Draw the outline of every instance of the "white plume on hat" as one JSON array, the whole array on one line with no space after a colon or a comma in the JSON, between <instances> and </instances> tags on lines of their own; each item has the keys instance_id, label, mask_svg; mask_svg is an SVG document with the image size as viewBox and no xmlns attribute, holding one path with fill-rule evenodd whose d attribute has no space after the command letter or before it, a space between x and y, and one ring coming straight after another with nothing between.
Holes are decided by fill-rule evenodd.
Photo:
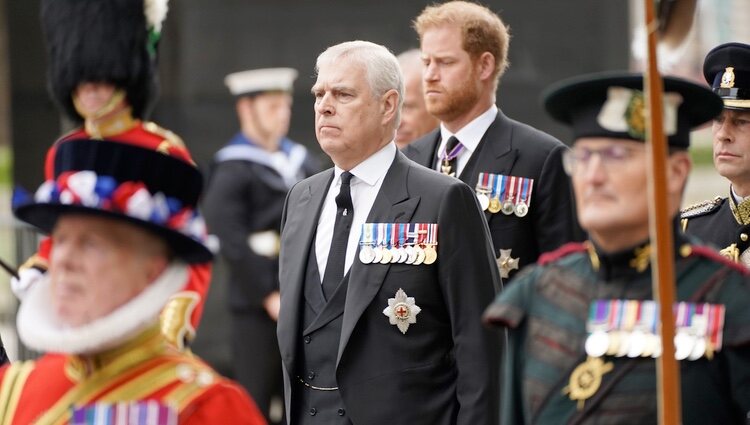
<instances>
[{"instance_id":1,"label":"white plume on hat","mask_svg":"<svg viewBox=\"0 0 750 425\"><path fill-rule=\"evenodd\" d=\"M147 27L157 33L160 33L162 28L162 24L166 17L168 10L168 0L144 0L144 12L146 17Z\"/></svg>"}]
</instances>

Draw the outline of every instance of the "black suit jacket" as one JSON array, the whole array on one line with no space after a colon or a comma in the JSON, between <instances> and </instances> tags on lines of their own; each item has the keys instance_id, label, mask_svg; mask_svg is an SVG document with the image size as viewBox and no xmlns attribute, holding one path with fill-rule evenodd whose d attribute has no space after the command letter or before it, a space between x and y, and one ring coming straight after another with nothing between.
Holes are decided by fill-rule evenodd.
<instances>
[{"instance_id":1,"label":"black suit jacket","mask_svg":"<svg viewBox=\"0 0 750 425\"><path fill-rule=\"evenodd\" d=\"M472 188L476 187L479 172L484 172L530 178L534 179L531 203L528 214L522 218L513 215L485 213L491 234L496 256L500 255L500 249L511 249L511 256L519 259L519 268L536 261L540 254L554 250L567 242L584 240L584 235L578 226L573 203L569 177L564 173L561 155L567 148L560 141L549 135L524 124L508 118L499 110L497 117L488 129L459 177L464 182ZM437 129L409 145L403 151L409 158L424 166L432 168L440 140L440 133Z\"/></svg>"},{"instance_id":2,"label":"black suit jacket","mask_svg":"<svg viewBox=\"0 0 750 425\"><path fill-rule=\"evenodd\" d=\"M438 259L433 265L381 264L363 264L356 258L351 266L336 367L336 378L348 414L355 425L412 424L495 424L498 410L497 379L498 375L499 337L481 326L481 312L492 300L499 283L487 227L472 191L458 180L435 173L415 164L398 151L368 216L367 222L438 223ZM299 183L289 192L282 221L282 241L280 267L281 310L278 325L278 338L284 366L287 414L300 385L293 381L296 366L297 344L301 343L300 314L306 265L324 199L333 177L333 170L329 169ZM382 312L401 287L421 308L416 321L403 335Z\"/></svg>"}]
</instances>

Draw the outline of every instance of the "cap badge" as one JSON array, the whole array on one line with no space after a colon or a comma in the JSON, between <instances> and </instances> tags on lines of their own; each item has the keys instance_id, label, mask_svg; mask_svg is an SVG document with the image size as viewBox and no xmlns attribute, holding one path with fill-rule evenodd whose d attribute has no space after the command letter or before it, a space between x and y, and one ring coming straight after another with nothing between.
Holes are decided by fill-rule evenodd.
<instances>
[{"instance_id":1,"label":"cap badge","mask_svg":"<svg viewBox=\"0 0 750 425\"><path fill-rule=\"evenodd\" d=\"M597 117L598 124L606 130L613 132L626 132L633 138L639 140L645 140L646 120L646 106L643 91L619 87L609 87L607 97ZM679 93L670 92L663 95L664 103L664 131L667 136L673 136L677 131L677 123L678 109L683 99Z\"/></svg>"},{"instance_id":2,"label":"cap badge","mask_svg":"<svg viewBox=\"0 0 750 425\"><path fill-rule=\"evenodd\" d=\"M726 67L721 79L720 88L730 88L734 87L735 75L733 71L735 67Z\"/></svg>"},{"instance_id":3,"label":"cap badge","mask_svg":"<svg viewBox=\"0 0 750 425\"><path fill-rule=\"evenodd\" d=\"M388 306L383 310L383 314L387 316L391 325L396 325L403 335L406 333L410 325L416 323L416 316L420 313L421 308L415 304L415 300L414 297L408 297L406 293L400 287L394 298L388 298Z\"/></svg>"},{"instance_id":4,"label":"cap badge","mask_svg":"<svg viewBox=\"0 0 750 425\"><path fill-rule=\"evenodd\" d=\"M628 134L637 139L645 139L645 117L644 108L645 102L643 94L641 91L633 91L628 103L628 105L625 113L628 129Z\"/></svg>"}]
</instances>

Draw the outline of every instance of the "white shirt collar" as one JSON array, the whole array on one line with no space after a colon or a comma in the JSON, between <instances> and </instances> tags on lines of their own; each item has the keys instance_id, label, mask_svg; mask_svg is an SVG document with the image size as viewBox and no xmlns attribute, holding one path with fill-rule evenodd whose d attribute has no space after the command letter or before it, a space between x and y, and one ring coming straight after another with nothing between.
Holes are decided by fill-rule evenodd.
<instances>
[{"instance_id":1,"label":"white shirt collar","mask_svg":"<svg viewBox=\"0 0 750 425\"><path fill-rule=\"evenodd\" d=\"M497 106L493 104L490 108L463 127L455 133L451 133L441 122L440 126L441 142L436 156L441 157L448 139L452 136L456 137L464 147L464 150L473 153L477 147L490 125L494 122L498 112Z\"/></svg>"},{"instance_id":2,"label":"white shirt collar","mask_svg":"<svg viewBox=\"0 0 750 425\"><path fill-rule=\"evenodd\" d=\"M385 146L349 171L352 174L358 179L352 182L352 185L356 184L359 180L370 186L374 186L378 181L384 177L394 160L397 148L393 140ZM340 182L340 175L345 171L335 165L334 170L334 182Z\"/></svg>"},{"instance_id":3,"label":"white shirt collar","mask_svg":"<svg viewBox=\"0 0 750 425\"><path fill-rule=\"evenodd\" d=\"M738 205L744 201L745 199L749 199L746 197L744 197L744 198L738 195L735 191L733 187L731 187L731 193L733 197L736 204Z\"/></svg>"}]
</instances>

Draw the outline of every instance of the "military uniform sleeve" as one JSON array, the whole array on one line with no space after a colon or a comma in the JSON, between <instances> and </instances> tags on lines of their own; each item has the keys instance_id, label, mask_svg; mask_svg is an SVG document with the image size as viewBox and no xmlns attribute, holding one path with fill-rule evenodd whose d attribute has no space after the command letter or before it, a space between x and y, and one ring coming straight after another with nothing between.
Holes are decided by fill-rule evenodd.
<instances>
[{"instance_id":1,"label":"military uniform sleeve","mask_svg":"<svg viewBox=\"0 0 750 425\"><path fill-rule=\"evenodd\" d=\"M538 181L534 183L532 201L537 203L530 208L534 213L534 226L540 253L552 251L569 242L583 240L583 232L578 225L573 204L573 196L569 178L564 171L562 161L562 154L568 148L563 145L557 145L550 152L544 162Z\"/></svg>"},{"instance_id":2,"label":"military uniform sleeve","mask_svg":"<svg viewBox=\"0 0 750 425\"><path fill-rule=\"evenodd\" d=\"M733 402L745 415L750 414L750 308L746 305L750 295L750 278L747 274L736 279L727 280L722 291L722 295L718 301L725 306L725 319L723 349L727 367L726 373L730 383Z\"/></svg>"},{"instance_id":3,"label":"military uniform sleeve","mask_svg":"<svg viewBox=\"0 0 750 425\"><path fill-rule=\"evenodd\" d=\"M439 235L438 256L439 281L448 310L453 336L456 365L458 371L457 386L457 398L461 406L456 423L464 425L475 424L495 424L498 411L498 358L500 354L499 335L491 330L482 326L481 313L494 296L500 280L494 257L488 228L477 203L476 198L468 187L462 183L453 185L449 188L441 205L438 220Z\"/></svg>"},{"instance_id":4,"label":"military uniform sleeve","mask_svg":"<svg viewBox=\"0 0 750 425\"><path fill-rule=\"evenodd\" d=\"M181 412L179 423L185 425L231 424L240 425L265 425L266 421L255 404L245 391L233 383L226 381L217 384L203 395L188 406Z\"/></svg>"},{"instance_id":5,"label":"military uniform sleeve","mask_svg":"<svg viewBox=\"0 0 750 425\"><path fill-rule=\"evenodd\" d=\"M524 407L522 389L523 364L525 356L524 350L526 335L526 328L523 323L531 296L530 292L536 275L537 267L531 266L521 271L506 288L485 311L483 318L486 324L507 328L507 343L502 355L500 392L501 396L500 407L500 424L505 425L513 425L525 423Z\"/></svg>"},{"instance_id":6,"label":"military uniform sleeve","mask_svg":"<svg viewBox=\"0 0 750 425\"><path fill-rule=\"evenodd\" d=\"M486 324L500 327L513 328L518 328L523 320L528 307L528 301L531 297L530 292L532 282L534 278L536 267L530 266L521 271L505 288L486 309L482 318Z\"/></svg>"},{"instance_id":7,"label":"military uniform sleeve","mask_svg":"<svg viewBox=\"0 0 750 425\"><path fill-rule=\"evenodd\" d=\"M215 165L203 202L203 210L210 232L218 236L220 243L220 252L227 261L231 271L232 278L241 288L247 300L254 305L261 306L266 295L278 289L275 266L277 260L256 254L250 247L248 241L257 208L263 208L263 205L255 205L252 199L252 184L243 163L236 161L228 161Z\"/></svg>"}]
</instances>

